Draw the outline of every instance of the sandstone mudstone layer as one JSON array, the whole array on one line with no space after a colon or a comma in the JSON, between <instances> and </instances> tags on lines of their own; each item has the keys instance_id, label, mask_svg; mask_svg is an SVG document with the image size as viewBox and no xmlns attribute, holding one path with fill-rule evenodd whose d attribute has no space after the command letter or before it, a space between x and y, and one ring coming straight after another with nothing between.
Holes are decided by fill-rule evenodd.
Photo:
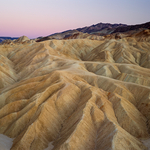
<instances>
[{"instance_id":1,"label":"sandstone mudstone layer","mask_svg":"<svg viewBox=\"0 0 150 150\"><path fill-rule=\"evenodd\" d=\"M0 45L0 133L14 139L11 150L43 150L49 146L48 150L140 150L147 150L148 148L144 141L149 140L150 128L150 40L149 36L143 34L119 39L104 39L100 40L80 39L56 40L49 40L37 43L31 42L26 38L29 42L15 43L13 45L7 44ZM150 31L145 31L148 35Z\"/></svg>"}]
</instances>

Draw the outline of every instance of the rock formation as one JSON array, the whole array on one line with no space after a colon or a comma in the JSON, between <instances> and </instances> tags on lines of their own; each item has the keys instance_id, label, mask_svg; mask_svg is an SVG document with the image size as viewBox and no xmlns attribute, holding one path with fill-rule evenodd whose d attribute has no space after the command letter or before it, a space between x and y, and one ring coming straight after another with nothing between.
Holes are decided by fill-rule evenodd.
<instances>
[{"instance_id":1,"label":"rock formation","mask_svg":"<svg viewBox=\"0 0 150 150\"><path fill-rule=\"evenodd\" d=\"M0 45L0 133L14 139L11 150L102 150L147 150L150 131L150 41L149 30L136 34L119 38L106 38L101 40L79 39L55 40L49 40L36 43L28 42L14 43L13 45L7 44Z\"/></svg>"},{"instance_id":2,"label":"rock formation","mask_svg":"<svg viewBox=\"0 0 150 150\"><path fill-rule=\"evenodd\" d=\"M14 41L16 42L23 42L31 40L26 36L22 36L20 37L19 38Z\"/></svg>"}]
</instances>

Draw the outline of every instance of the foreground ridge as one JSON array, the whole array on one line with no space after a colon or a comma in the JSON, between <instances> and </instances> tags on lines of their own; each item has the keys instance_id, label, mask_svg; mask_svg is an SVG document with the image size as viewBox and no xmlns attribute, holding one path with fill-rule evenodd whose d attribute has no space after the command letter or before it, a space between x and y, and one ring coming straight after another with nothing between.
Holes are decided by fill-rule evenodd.
<instances>
[{"instance_id":1,"label":"foreground ridge","mask_svg":"<svg viewBox=\"0 0 150 150\"><path fill-rule=\"evenodd\" d=\"M107 38L99 40L81 39L55 40L49 40L37 43L26 38L21 38L16 43L10 44L5 43L0 46L0 133L14 139L11 150L43 150L47 148L47 150L138 150L147 150L148 146L150 129L150 42L150 31L146 30L131 36L126 36L123 38Z\"/></svg>"}]
</instances>

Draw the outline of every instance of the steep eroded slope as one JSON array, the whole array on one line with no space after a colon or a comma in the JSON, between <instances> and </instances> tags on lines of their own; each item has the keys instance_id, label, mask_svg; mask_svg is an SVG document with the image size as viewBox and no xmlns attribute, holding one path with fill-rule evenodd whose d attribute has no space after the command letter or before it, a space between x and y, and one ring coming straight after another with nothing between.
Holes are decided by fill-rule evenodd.
<instances>
[{"instance_id":1,"label":"steep eroded slope","mask_svg":"<svg viewBox=\"0 0 150 150\"><path fill-rule=\"evenodd\" d=\"M49 150L114 150L146 150L147 148L140 140L149 139L150 127L150 63L150 43L145 39L141 41L133 36L121 39L101 40L101 41L85 39L55 40L50 40L37 43L28 43L9 45L6 44L0 45L0 123L0 134L4 134L11 138L14 138L11 150L44 150L51 143Z\"/></svg>"}]
</instances>

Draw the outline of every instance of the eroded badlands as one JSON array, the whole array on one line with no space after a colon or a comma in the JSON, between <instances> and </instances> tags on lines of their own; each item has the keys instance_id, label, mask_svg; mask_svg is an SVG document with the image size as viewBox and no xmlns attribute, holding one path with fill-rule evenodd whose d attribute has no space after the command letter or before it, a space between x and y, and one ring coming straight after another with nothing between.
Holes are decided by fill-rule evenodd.
<instances>
[{"instance_id":1,"label":"eroded badlands","mask_svg":"<svg viewBox=\"0 0 150 150\"><path fill-rule=\"evenodd\" d=\"M31 41L21 43L7 44L0 45L0 133L14 139L11 150L43 150L47 148L49 150L136 150L148 150L148 143L149 139L150 129L150 36L140 36L135 37L126 37L119 39L108 39L95 40L85 39L53 40L44 41L39 43Z\"/></svg>"}]
</instances>

